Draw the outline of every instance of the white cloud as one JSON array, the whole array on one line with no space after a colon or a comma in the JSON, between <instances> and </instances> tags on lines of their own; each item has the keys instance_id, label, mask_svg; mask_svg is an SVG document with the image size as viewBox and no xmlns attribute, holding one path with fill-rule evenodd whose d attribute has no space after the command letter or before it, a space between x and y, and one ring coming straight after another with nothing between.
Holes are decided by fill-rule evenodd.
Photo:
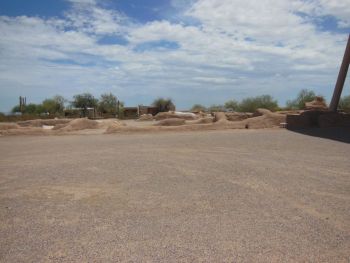
<instances>
[{"instance_id":1,"label":"white cloud","mask_svg":"<svg viewBox=\"0 0 350 263\"><path fill-rule=\"evenodd\" d=\"M197 24L188 25L184 22L155 21L144 24L138 24L116 10L102 8L97 1L87 0L69 0L73 4L62 19L54 18L47 19L36 17L0 17L0 91L13 99L8 105L16 103L18 95L36 94L38 100L59 93L69 97L77 92L90 91L96 95L105 91L115 91L122 99L135 103L148 103L151 96L173 96L180 105L191 106L187 103L220 103L226 99L270 93L283 101L302 88L313 88L329 96L335 80L347 35L335 32L319 31L314 20L326 15L334 15L340 26L346 26L349 21L349 5L344 5L344 1L260 0L198 0L186 8L186 2L177 0L171 3L183 11L182 15L197 21ZM140 53L134 49L142 43L162 40L176 42L179 48L159 49L146 49ZM125 45L101 45L98 41L103 36L122 36L130 42ZM300 16L300 12L308 15ZM187 90L189 95L183 96Z\"/></svg>"},{"instance_id":2,"label":"white cloud","mask_svg":"<svg viewBox=\"0 0 350 263\"><path fill-rule=\"evenodd\" d=\"M338 20L338 25L345 28L350 26L350 1L348 0L319 0L319 5L318 10L317 10L320 15L330 15L336 17Z\"/></svg>"},{"instance_id":3,"label":"white cloud","mask_svg":"<svg viewBox=\"0 0 350 263\"><path fill-rule=\"evenodd\" d=\"M66 13L67 18L73 28L79 31L96 34L115 34L117 33L121 34L126 32L124 23L128 21L126 17L119 12L105 9L99 7L94 4L83 5L75 5L73 9Z\"/></svg>"},{"instance_id":4,"label":"white cloud","mask_svg":"<svg viewBox=\"0 0 350 263\"><path fill-rule=\"evenodd\" d=\"M70 2L74 4L85 4L96 5L96 0L67 0L67 2Z\"/></svg>"}]
</instances>

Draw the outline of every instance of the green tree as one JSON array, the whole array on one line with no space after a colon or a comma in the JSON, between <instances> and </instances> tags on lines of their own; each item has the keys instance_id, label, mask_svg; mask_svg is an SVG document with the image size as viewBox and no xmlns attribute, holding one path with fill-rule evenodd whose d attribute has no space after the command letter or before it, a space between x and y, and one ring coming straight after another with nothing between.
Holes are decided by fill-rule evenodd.
<instances>
[{"instance_id":1,"label":"green tree","mask_svg":"<svg viewBox=\"0 0 350 263\"><path fill-rule=\"evenodd\" d=\"M43 104L43 107L45 111L46 112L50 114L55 114L56 112L56 104L54 100L52 99L45 99L42 104Z\"/></svg>"},{"instance_id":2,"label":"green tree","mask_svg":"<svg viewBox=\"0 0 350 263\"><path fill-rule=\"evenodd\" d=\"M83 113L84 117L85 115L86 117L88 108L96 108L98 104L98 101L92 94L88 93L84 93L82 94L74 95L73 98L74 99L72 102L73 107L82 109Z\"/></svg>"},{"instance_id":3,"label":"green tree","mask_svg":"<svg viewBox=\"0 0 350 263\"><path fill-rule=\"evenodd\" d=\"M50 99L45 99L42 104L44 111L49 113L50 114L62 115L64 111L64 104L66 100L61 96L57 95Z\"/></svg>"},{"instance_id":4,"label":"green tree","mask_svg":"<svg viewBox=\"0 0 350 263\"><path fill-rule=\"evenodd\" d=\"M345 96L340 99L339 105L339 109L344 111L346 112L350 112L350 95L346 96Z\"/></svg>"},{"instance_id":5,"label":"green tree","mask_svg":"<svg viewBox=\"0 0 350 263\"><path fill-rule=\"evenodd\" d=\"M153 100L155 101L151 104L155 107L157 107L159 112L166 112L174 109L175 107L174 103L173 103L171 98L166 99L162 98L157 98L159 99Z\"/></svg>"},{"instance_id":6,"label":"green tree","mask_svg":"<svg viewBox=\"0 0 350 263\"><path fill-rule=\"evenodd\" d=\"M118 118L123 118L124 114L124 102L119 101L119 107Z\"/></svg>"},{"instance_id":7,"label":"green tree","mask_svg":"<svg viewBox=\"0 0 350 263\"><path fill-rule=\"evenodd\" d=\"M0 112L0 122L3 122L7 120L6 115L4 113Z\"/></svg>"},{"instance_id":8,"label":"green tree","mask_svg":"<svg viewBox=\"0 0 350 263\"><path fill-rule=\"evenodd\" d=\"M205 112L207 110L206 107L200 104L197 104L193 105L191 109L190 110L190 111L195 112L201 112L199 111Z\"/></svg>"},{"instance_id":9,"label":"green tree","mask_svg":"<svg viewBox=\"0 0 350 263\"><path fill-rule=\"evenodd\" d=\"M28 104L24 107L24 113L27 114L39 114L44 112L43 108L41 104L37 104L32 103Z\"/></svg>"},{"instance_id":10,"label":"green tree","mask_svg":"<svg viewBox=\"0 0 350 263\"><path fill-rule=\"evenodd\" d=\"M226 102L225 103L224 105L227 110L238 111L239 105L240 104L236 101L234 100L230 100Z\"/></svg>"},{"instance_id":11,"label":"green tree","mask_svg":"<svg viewBox=\"0 0 350 263\"><path fill-rule=\"evenodd\" d=\"M32 114L32 115L36 114L40 114L45 112L44 108L43 108L42 104L38 104L30 103L23 107L23 113L26 114ZM17 112L21 112L20 107L21 106L17 105L13 107L11 111L14 113Z\"/></svg>"},{"instance_id":12,"label":"green tree","mask_svg":"<svg viewBox=\"0 0 350 263\"><path fill-rule=\"evenodd\" d=\"M20 112L21 110L20 111L20 107L21 106L17 105L13 107L11 111L13 113Z\"/></svg>"},{"instance_id":13,"label":"green tree","mask_svg":"<svg viewBox=\"0 0 350 263\"><path fill-rule=\"evenodd\" d=\"M259 108L270 109L268 110L274 111L278 108L278 104L276 100L274 100L272 96L268 95L262 95L260 96L247 98L242 100L239 104L239 111L244 112L253 112L257 110Z\"/></svg>"},{"instance_id":14,"label":"green tree","mask_svg":"<svg viewBox=\"0 0 350 263\"><path fill-rule=\"evenodd\" d=\"M316 96L315 92L311 90L306 89L302 89L294 100L291 100L287 101L286 105L288 109L304 109L305 107L305 102L308 102L314 100Z\"/></svg>"},{"instance_id":15,"label":"green tree","mask_svg":"<svg viewBox=\"0 0 350 263\"><path fill-rule=\"evenodd\" d=\"M53 98L53 99L56 103L57 107L57 112L62 113L64 112L65 108L65 104L67 101L68 100L63 97L64 96L59 95L55 95Z\"/></svg>"},{"instance_id":16,"label":"green tree","mask_svg":"<svg viewBox=\"0 0 350 263\"><path fill-rule=\"evenodd\" d=\"M36 113L38 114L42 114L46 112L44 109L42 104L36 104Z\"/></svg>"},{"instance_id":17,"label":"green tree","mask_svg":"<svg viewBox=\"0 0 350 263\"><path fill-rule=\"evenodd\" d=\"M117 108L118 106L118 101L116 96L115 96L111 93L105 93L107 94L102 94L100 99L99 101L98 108L101 113L116 115L118 110Z\"/></svg>"}]
</instances>

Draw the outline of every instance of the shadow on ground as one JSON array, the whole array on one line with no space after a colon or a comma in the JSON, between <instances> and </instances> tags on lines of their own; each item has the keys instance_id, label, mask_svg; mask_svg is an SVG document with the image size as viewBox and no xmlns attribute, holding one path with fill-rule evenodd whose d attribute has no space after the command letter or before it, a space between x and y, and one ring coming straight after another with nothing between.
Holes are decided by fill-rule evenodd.
<instances>
[{"instance_id":1,"label":"shadow on ground","mask_svg":"<svg viewBox=\"0 0 350 263\"><path fill-rule=\"evenodd\" d=\"M294 129L289 129L290 131L310 136L318 137L327 139L334 140L346 143L350 143L350 128L343 128L337 127L335 128L314 128Z\"/></svg>"}]
</instances>

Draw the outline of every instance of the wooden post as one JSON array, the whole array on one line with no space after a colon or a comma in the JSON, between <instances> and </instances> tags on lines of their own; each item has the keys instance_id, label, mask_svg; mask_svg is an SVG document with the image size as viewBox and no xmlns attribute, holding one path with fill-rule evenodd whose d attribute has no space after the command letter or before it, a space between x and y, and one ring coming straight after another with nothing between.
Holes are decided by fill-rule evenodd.
<instances>
[{"instance_id":1,"label":"wooden post","mask_svg":"<svg viewBox=\"0 0 350 263\"><path fill-rule=\"evenodd\" d=\"M22 98L20 95L19 100L19 109L22 114Z\"/></svg>"},{"instance_id":2,"label":"wooden post","mask_svg":"<svg viewBox=\"0 0 350 263\"><path fill-rule=\"evenodd\" d=\"M343 59L340 70L338 76L336 84L332 98L329 108L331 111L336 112L338 107L339 102L343 88L348 70L350 62L350 33L348 39L348 40Z\"/></svg>"},{"instance_id":3,"label":"wooden post","mask_svg":"<svg viewBox=\"0 0 350 263\"><path fill-rule=\"evenodd\" d=\"M20 96L19 99L19 109L22 114L23 114L25 106L26 106L26 97L24 97Z\"/></svg>"},{"instance_id":4,"label":"wooden post","mask_svg":"<svg viewBox=\"0 0 350 263\"><path fill-rule=\"evenodd\" d=\"M118 99L117 101L117 114L119 120L120 118L120 103Z\"/></svg>"}]
</instances>

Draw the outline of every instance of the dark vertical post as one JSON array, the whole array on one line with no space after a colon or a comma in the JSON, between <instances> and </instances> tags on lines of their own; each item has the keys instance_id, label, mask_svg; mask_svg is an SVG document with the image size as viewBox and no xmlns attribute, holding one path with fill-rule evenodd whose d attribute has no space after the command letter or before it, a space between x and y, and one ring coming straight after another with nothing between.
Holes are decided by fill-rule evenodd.
<instances>
[{"instance_id":1,"label":"dark vertical post","mask_svg":"<svg viewBox=\"0 0 350 263\"><path fill-rule=\"evenodd\" d=\"M119 120L120 118L120 103L118 99L117 101L117 114Z\"/></svg>"},{"instance_id":2,"label":"dark vertical post","mask_svg":"<svg viewBox=\"0 0 350 263\"><path fill-rule=\"evenodd\" d=\"M19 99L19 109L22 114L24 111L25 105L26 107L25 97L20 96Z\"/></svg>"},{"instance_id":3,"label":"dark vertical post","mask_svg":"<svg viewBox=\"0 0 350 263\"><path fill-rule=\"evenodd\" d=\"M19 109L21 113L22 111L22 98L20 95L19 100Z\"/></svg>"},{"instance_id":4,"label":"dark vertical post","mask_svg":"<svg viewBox=\"0 0 350 263\"><path fill-rule=\"evenodd\" d=\"M349 66L350 62L350 33L349 36L348 40L343 59L336 84L331 102L329 107L331 111L337 111L338 106L341 95L345 81Z\"/></svg>"}]
</instances>

